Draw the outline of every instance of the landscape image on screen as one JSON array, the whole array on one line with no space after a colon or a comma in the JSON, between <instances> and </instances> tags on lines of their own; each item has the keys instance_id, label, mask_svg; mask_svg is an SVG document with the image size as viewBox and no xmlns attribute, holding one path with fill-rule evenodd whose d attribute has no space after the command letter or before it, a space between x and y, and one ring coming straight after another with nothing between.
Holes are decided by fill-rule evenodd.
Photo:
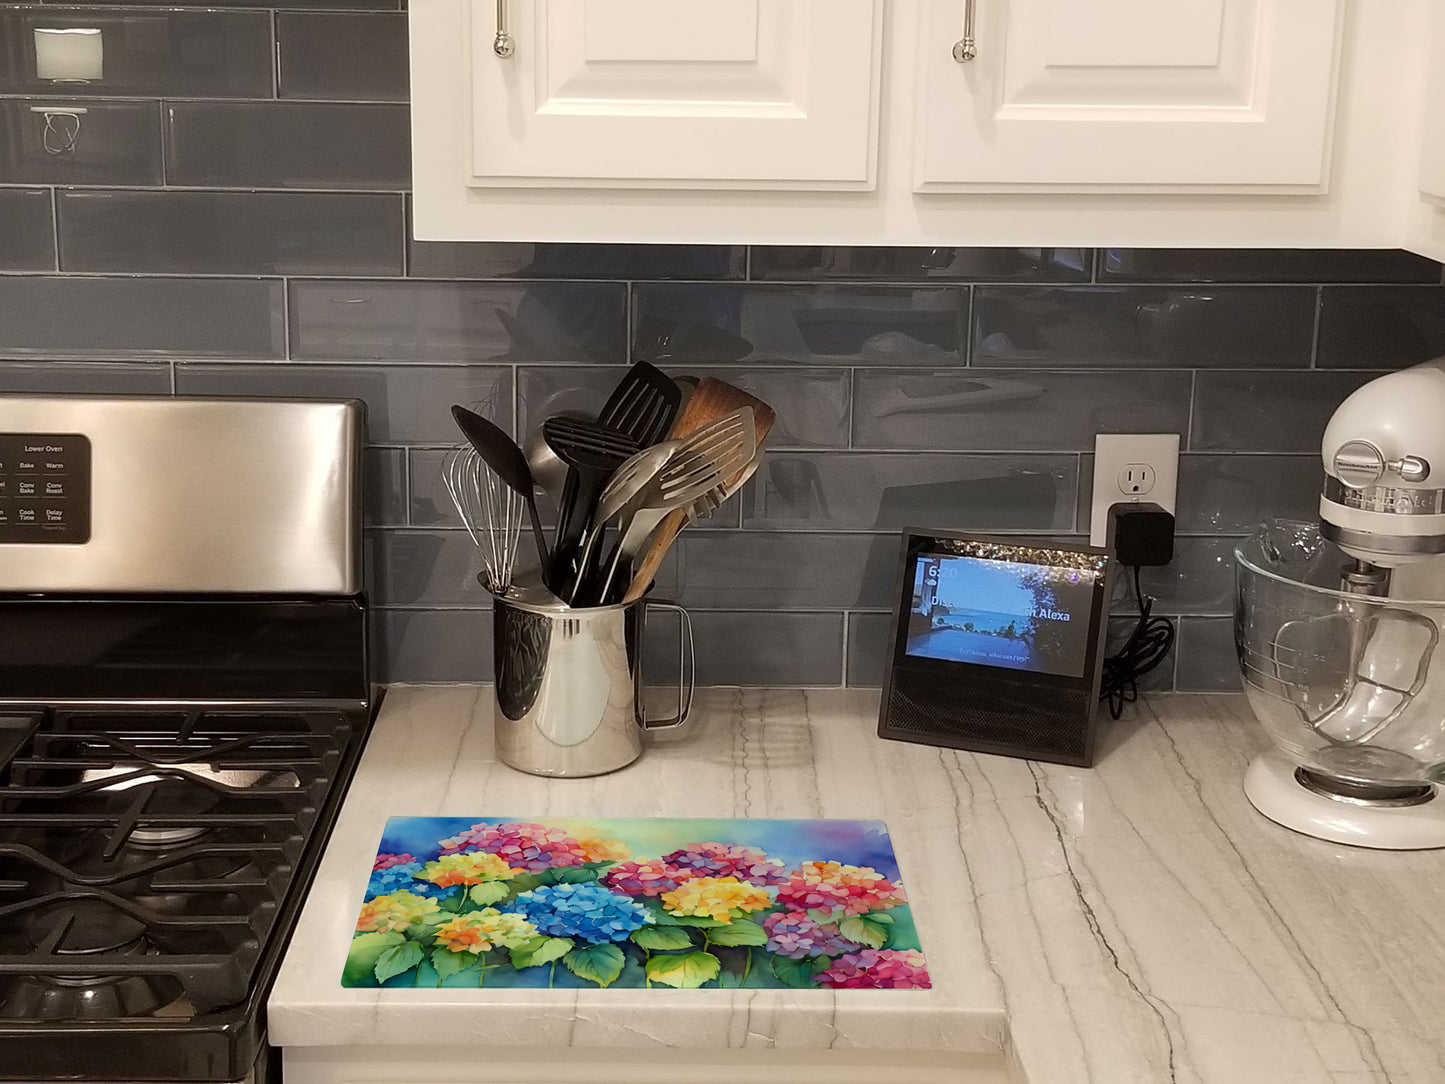
<instances>
[{"instance_id":1,"label":"landscape image on screen","mask_svg":"<svg viewBox=\"0 0 1445 1084\"><path fill-rule=\"evenodd\" d=\"M918 556L904 651L907 655L1076 677L1083 676L1096 572L961 556Z\"/></svg>"}]
</instances>

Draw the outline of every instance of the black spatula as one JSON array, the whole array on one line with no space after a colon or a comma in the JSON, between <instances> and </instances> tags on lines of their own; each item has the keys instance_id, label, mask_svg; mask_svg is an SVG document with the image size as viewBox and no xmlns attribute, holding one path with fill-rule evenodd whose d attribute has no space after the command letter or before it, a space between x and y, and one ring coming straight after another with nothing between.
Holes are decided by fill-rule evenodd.
<instances>
[{"instance_id":1,"label":"black spatula","mask_svg":"<svg viewBox=\"0 0 1445 1084\"><path fill-rule=\"evenodd\" d=\"M552 417L543 422L543 434L547 444L568 469L554 542L550 583L561 587L576 576L574 564L581 539L600 494L614 471L641 447L632 437L590 420L564 417Z\"/></svg>"},{"instance_id":2,"label":"black spatula","mask_svg":"<svg viewBox=\"0 0 1445 1084\"><path fill-rule=\"evenodd\" d=\"M669 432L681 406L684 393L677 383L656 367L646 362L636 362L616 387L598 415L599 423L633 438L641 448L663 439Z\"/></svg>"}]
</instances>

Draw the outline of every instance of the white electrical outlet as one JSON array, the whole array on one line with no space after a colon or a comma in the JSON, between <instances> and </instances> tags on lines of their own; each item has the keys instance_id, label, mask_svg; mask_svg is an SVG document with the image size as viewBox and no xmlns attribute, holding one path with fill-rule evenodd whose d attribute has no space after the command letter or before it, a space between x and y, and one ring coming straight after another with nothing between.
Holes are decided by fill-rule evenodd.
<instances>
[{"instance_id":1,"label":"white electrical outlet","mask_svg":"<svg viewBox=\"0 0 1445 1084\"><path fill-rule=\"evenodd\" d=\"M1096 438L1090 525L1090 545L1103 546L1106 539L1109 508L1115 503L1151 501L1173 514L1176 509L1177 478L1180 438L1178 434L1098 434Z\"/></svg>"}]
</instances>

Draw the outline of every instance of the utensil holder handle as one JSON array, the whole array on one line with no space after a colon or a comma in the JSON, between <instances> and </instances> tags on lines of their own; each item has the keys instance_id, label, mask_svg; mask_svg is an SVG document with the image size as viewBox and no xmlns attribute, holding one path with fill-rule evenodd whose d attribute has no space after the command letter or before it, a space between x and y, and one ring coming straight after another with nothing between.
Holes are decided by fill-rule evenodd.
<instances>
[{"instance_id":1,"label":"utensil holder handle","mask_svg":"<svg viewBox=\"0 0 1445 1084\"><path fill-rule=\"evenodd\" d=\"M684 724L690 711L695 690L696 664L692 629L689 614L681 605L670 601L647 599L643 602L643 625L644 629L650 609L656 608L675 611L679 619L680 672L678 682L678 709L676 714L668 718L653 720L647 718L645 704L641 705L640 720L644 730L658 730L675 728ZM640 649L638 667L639 704L643 685L643 660L646 652Z\"/></svg>"}]
</instances>

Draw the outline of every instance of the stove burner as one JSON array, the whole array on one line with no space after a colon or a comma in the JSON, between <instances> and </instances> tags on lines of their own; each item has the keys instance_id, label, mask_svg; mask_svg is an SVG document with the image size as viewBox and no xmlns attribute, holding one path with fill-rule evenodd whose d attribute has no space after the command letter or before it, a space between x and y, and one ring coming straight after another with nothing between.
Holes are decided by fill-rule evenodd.
<instances>
[{"instance_id":1,"label":"stove burner","mask_svg":"<svg viewBox=\"0 0 1445 1084\"><path fill-rule=\"evenodd\" d=\"M83 957L106 954L134 954L143 943L146 926L143 922L96 899L66 901L59 909L38 909L27 914L23 923L24 930L32 945L42 952L65 956Z\"/></svg>"},{"instance_id":2,"label":"stove burner","mask_svg":"<svg viewBox=\"0 0 1445 1084\"><path fill-rule=\"evenodd\" d=\"M154 1016L168 1008L179 1008L184 1002L184 987L172 974L156 973L144 975L23 975L8 983L0 982L0 1018L31 1020L101 1020L124 1016L137 1017ZM157 955L157 950L147 944L144 936L136 936L130 943L112 948L83 949L81 953L100 952L131 957ZM58 953L71 951L61 948Z\"/></svg>"}]
</instances>

